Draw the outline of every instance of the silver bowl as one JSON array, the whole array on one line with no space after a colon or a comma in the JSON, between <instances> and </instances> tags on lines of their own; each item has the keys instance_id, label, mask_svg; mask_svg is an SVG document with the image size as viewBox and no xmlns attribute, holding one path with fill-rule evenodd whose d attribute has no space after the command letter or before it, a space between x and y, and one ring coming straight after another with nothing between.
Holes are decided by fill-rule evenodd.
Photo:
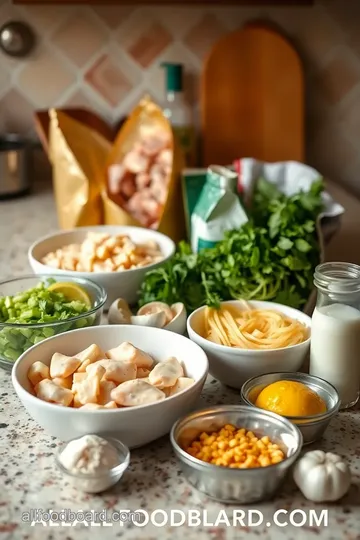
<instances>
[{"instance_id":1,"label":"silver bowl","mask_svg":"<svg viewBox=\"0 0 360 540\"><path fill-rule=\"evenodd\" d=\"M254 377L245 382L241 390L241 399L248 406L255 407L256 400L260 392L267 386L280 380L289 380L303 383L318 394L326 402L327 412L318 415L308 416L283 416L298 426L303 436L304 445L309 444L321 439L331 420L339 411L340 403L340 399L337 390L329 383L321 378L302 373L284 373L278 372Z\"/></svg>"},{"instance_id":2,"label":"silver bowl","mask_svg":"<svg viewBox=\"0 0 360 540\"><path fill-rule=\"evenodd\" d=\"M224 503L237 503L244 504L257 502L271 498L276 492L289 469L300 453L302 446L302 436L298 428L286 419L278 415L256 408L249 409L249 407L240 405L223 405L194 412L176 422L171 431L170 440L176 455L180 462L183 473L190 484L209 497ZM184 449L202 432L212 432L221 428L226 424L232 424L238 427L254 432L256 436L263 436L268 435L271 440L279 445L287 457L280 463L266 467L246 469L235 469L206 463L188 454Z\"/></svg>"}]
</instances>

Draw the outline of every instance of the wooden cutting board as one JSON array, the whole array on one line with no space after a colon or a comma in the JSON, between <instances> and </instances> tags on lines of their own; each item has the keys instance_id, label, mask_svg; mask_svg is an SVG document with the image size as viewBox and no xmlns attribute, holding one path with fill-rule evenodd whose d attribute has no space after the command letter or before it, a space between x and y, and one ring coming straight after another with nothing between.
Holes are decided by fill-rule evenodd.
<instances>
[{"instance_id":1,"label":"wooden cutting board","mask_svg":"<svg viewBox=\"0 0 360 540\"><path fill-rule=\"evenodd\" d=\"M205 63L201 78L201 114L203 147L202 151L203 165L217 164L228 165L238 158L250 157L269 162L288 160L304 161L304 81L302 64L297 53L288 41L273 29L263 24L251 24L222 38L213 48Z\"/></svg>"}]
</instances>

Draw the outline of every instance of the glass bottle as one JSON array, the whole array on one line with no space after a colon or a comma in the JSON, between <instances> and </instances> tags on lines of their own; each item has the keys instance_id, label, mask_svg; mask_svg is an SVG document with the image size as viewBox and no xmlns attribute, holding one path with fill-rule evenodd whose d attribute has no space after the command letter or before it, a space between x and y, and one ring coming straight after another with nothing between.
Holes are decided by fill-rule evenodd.
<instances>
[{"instance_id":1,"label":"glass bottle","mask_svg":"<svg viewBox=\"0 0 360 540\"><path fill-rule=\"evenodd\" d=\"M196 165L196 143L192 111L185 98L183 87L183 65L164 62L162 65L166 72L166 84L165 99L163 105L163 110L164 114L171 124L183 151L187 167L192 167Z\"/></svg>"},{"instance_id":2,"label":"glass bottle","mask_svg":"<svg viewBox=\"0 0 360 540\"><path fill-rule=\"evenodd\" d=\"M360 266L351 263L339 262L328 262L315 267L314 282L317 289L317 301L312 320L310 356L310 374L324 379L333 384L339 393L341 401L341 409L346 409L355 405L359 399L360 379Z\"/></svg>"}]
</instances>

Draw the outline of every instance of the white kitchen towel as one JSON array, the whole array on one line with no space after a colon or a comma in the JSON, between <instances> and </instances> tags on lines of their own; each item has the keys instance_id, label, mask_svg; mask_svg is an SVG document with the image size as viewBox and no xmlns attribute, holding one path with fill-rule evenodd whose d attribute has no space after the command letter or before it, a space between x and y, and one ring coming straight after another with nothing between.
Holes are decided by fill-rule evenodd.
<instances>
[{"instance_id":1,"label":"white kitchen towel","mask_svg":"<svg viewBox=\"0 0 360 540\"><path fill-rule=\"evenodd\" d=\"M243 196L246 205L250 205L253 192L257 179L262 178L276 185L280 192L286 195L291 196L302 191L309 191L312 184L323 177L319 172L308 166L298 162L292 161L272 163L266 163L250 158L243 158L235 161L233 165L238 174L238 190ZM316 226L320 250L320 262L326 261L326 245L332 237L339 230L341 215L345 212L344 208L333 199L328 192L324 191L322 195L324 206L324 210L318 217ZM304 309L304 312L311 315L315 306L316 296L316 290L314 289Z\"/></svg>"},{"instance_id":2,"label":"white kitchen towel","mask_svg":"<svg viewBox=\"0 0 360 540\"><path fill-rule=\"evenodd\" d=\"M238 174L239 180L239 191L243 194L245 203L250 204L254 187L257 179L262 177L276 186L280 191L286 195L291 196L301 191L309 191L312 184L316 181L322 178L321 174L313 168L298 162L292 161L273 163L266 163L250 158L245 158L234 161L234 167ZM344 213L344 208L339 204L333 200L329 193L323 191L324 210L319 219L324 217L333 218L338 217Z\"/></svg>"}]
</instances>

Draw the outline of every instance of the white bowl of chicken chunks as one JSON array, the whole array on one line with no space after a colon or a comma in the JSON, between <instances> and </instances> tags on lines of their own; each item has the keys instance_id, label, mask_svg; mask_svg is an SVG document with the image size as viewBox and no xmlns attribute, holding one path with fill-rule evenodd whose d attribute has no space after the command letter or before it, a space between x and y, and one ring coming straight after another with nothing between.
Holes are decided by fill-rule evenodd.
<instances>
[{"instance_id":1,"label":"white bowl of chicken chunks","mask_svg":"<svg viewBox=\"0 0 360 540\"><path fill-rule=\"evenodd\" d=\"M104 308L108 310L114 300L120 297L125 299L131 305L137 301L138 291L146 273L168 260L175 253L175 244L170 238L156 231L140 227L124 226L105 226L81 227L71 230L63 231L43 237L37 241L29 248L28 255L30 265L35 274L58 274L63 277L70 276L75 276L89 279L104 287L107 293L107 301Z\"/></svg>"},{"instance_id":2,"label":"white bowl of chicken chunks","mask_svg":"<svg viewBox=\"0 0 360 540\"><path fill-rule=\"evenodd\" d=\"M208 372L208 362L206 354L198 345L183 336L159 328L110 325L79 329L48 338L29 349L15 362L12 373L12 381L19 398L31 417L51 435L66 441L88 434L101 434L118 438L130 448L142 446L168 433L176 420L186 414L196 406Z\"/></svg>"}]
</instances>

